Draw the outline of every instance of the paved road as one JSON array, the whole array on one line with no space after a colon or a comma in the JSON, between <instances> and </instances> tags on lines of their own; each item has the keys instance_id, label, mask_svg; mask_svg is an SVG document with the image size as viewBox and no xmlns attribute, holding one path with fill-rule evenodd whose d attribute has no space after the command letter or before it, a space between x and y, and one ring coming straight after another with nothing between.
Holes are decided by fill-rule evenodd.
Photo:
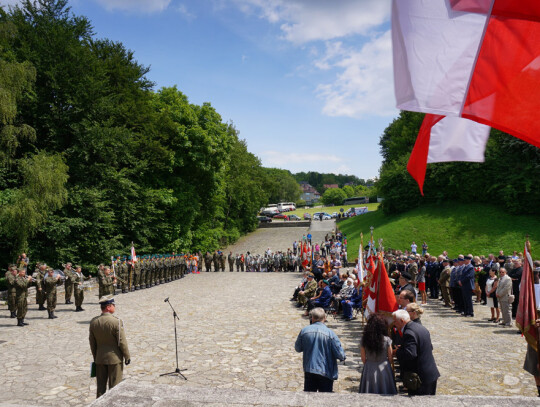
<instances>
[{"instance_id":1,"label":"paved road","mask_svg":"<svg viewBox=\"0 0 540 407\"><path fill-rule=\"evenodd\" d=\"M293 345L299 330L308 323L288 300L300 275L289 273L212 273L190 275L183 279L149 289L117 296L117 315L124 320L133 363L125 369L125 377L144 382L226 388L291 390L300 391L302 387L301 355L294 352ZM88 378L91 356L88 344L88 327L90 319L99 313L95 291L91 291L85 304L86 312L75 313L72 306L60 305L57 311L59 318L51 321L31 303L27 319L30 325L24 328L16 327L5 306L0 307L0 381L4 400L14 404L67 406L86 405L95 398L95 380ZM439 384L439 394L492 395L513 395L536 396L533 378L521 369L526 349L524 340L512 330L499 328L485 320L488 316L486 307L475 306L475 318L463 318L443 308L437 300L427 306L423 321L432 334L435 356L442 374ZM335 386L336 392L356 392L360 377L360 365L358 344L362 326L359 320L348 322L330 320L328 325L337 332L348 355L345 365L340 365L340 377ZM161 373L173 371L175 367L173 318L169 306L163 301L167 296L179 312L178 331L179 335L180 367L186 369L187 382L175 377L159 377Z\"/></svg>"}]
</instances>

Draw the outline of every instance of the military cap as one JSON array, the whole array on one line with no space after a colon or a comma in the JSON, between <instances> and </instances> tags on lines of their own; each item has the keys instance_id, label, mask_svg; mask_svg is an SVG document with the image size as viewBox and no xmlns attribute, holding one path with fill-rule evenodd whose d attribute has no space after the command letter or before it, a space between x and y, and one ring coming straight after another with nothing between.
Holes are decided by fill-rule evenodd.
<instances>
[{"instance_id":1,"label":"military cap","mask_svg":"<svg viewBox=\"0 0 540 407\"><path fill-rule=\"evenodd\" d=\"M76 269L81 268L81 269L83 268L79 265L75 265L74 269L75 268Z\"/></svg>"},{"instance_id":2,"label":"military cap","mask_svg":"<svg viewBox=\"0 0 540 407\"><path fill-rule=\"evenodd\" d=\"M327 285L329 285L329 284L328 280L324 279L326 280L322 280L323 283Z\"/></svg>"},{"instance_id":3,"label":"military cap","mask_svg":"<svg viewBox=\"0 0 540 407\"><path fill-rule=\"evenodd\" d=\"M115 304L113 295L111 295L101 296L98 302L103 305L114 304Z\"/></svg>"},{"instance_id":4,"label":"military cap","mask_svg":"<svg viewBox=\"0 0 540 407\"><path fill-rule=\"evenodd\" d=\"M307 278L314 278L314 274L310 273L308 273L307 276Z\"/></svg>"},{"instance_id":5,"label":"military cap","mask_svg":"<svg viewBox=\"0 0 540 407\"><path fill-rule=\"evenodd\" d=\"M463 257L465 258L464 259L468 260L472 260L472 256L468 255L467 255Z\"/></svg>"}]
</instances>

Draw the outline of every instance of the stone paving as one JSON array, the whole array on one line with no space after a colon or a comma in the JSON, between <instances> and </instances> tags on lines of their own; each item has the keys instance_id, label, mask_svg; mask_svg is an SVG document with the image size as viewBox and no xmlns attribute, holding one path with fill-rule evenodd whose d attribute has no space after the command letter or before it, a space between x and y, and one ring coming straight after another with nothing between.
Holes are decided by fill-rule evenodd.
<instances>
[{"instance_id":1,"label":"stone paving","mask_svg":"<svg viewBox=\"0 0 540 407\"><path fill-rule=\"evenodd\" d=\"M308 323L289 299L300 278L299 273L202 273L156 287L117 296L117 316L123 318L133 362L124 371L125 378L146 383L183 385L214 388L301 391L303 384L301 356L294 351L294 342L300 329ZM92 317L100 313L94 290L86 293L85 312L74 313L74 306L59 305L57 309L58 320L48 320L46 312L37 310L36 304L30 304L27 320L31 324L24 328L16 327L5 306L0 306L0 378L3 400L14 404L67 406L88 405L95 397L95 380L88 377L91 358L88 342L88 326ZM475 318L463 318L442 307L439 301L433 301L426 306L423 322L432 334L435 357L442 375L439 381L438 394L536 396L533 378L522 369L526 348L525 341L512 329L502 329L487 321L488 308L475 305ZM339 335L347 354L347 362L339 365L340 377L335 386L335 392L357 392L361 369L358 343L362 327L360 319L349 322L331 320L327 323ZM173 318L171 309L164 299L168 297L178 312L179 364L187 379L158 375L172 371L176 368ZM264 247L280 248L261 237ZM292 228L282 228L279 233L290 233ZM292 235L280 238L285 242ZM251 236L263 235L258 231Z\"/></svg>"}]
</instances>

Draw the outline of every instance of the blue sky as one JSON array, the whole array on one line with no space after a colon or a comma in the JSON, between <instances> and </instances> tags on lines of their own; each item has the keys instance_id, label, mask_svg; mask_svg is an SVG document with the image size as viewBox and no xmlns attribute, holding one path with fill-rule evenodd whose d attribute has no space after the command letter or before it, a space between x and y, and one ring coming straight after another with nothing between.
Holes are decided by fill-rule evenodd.
<instances>
[{"instance_id":1,"label":"blue sky","mask_svg":"<svg viewBox=\"0 0 540 407\"><path fill-rule=\"evenodd\" d=\"M151 68L148 78L156 83L156 88L176 85L194 103L210 102L226 121L232 121L248 145L249 150L260 158L264 166L288 169L293 172L312 171L353 174L364 179L376 177L381 163L378 142L383 130L397 115L393 87L390 29L390 0L70 0L73 13L88 16L98 37L119 41L133 51L138 62ZM18 0L0 0L0 4L16 4Z\"/></svg>"}]
</instances>

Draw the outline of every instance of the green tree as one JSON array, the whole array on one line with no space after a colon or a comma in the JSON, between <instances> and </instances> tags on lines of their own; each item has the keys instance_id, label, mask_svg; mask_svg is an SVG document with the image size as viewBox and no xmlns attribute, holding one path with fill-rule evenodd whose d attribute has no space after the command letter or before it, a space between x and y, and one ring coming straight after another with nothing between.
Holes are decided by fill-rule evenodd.
<instances>
[{"instance_id":1,"label":"green tree","mask_svg":"<svg viewBox=\"0 0 540 407\"><path fill-rule=\"evenodd\" d=\"M343 200L347 198L347 196L343 190L339 188L333 188L331 189L327 189L324 194L323 194L321 199L323 203L323 204L328 205L332 204L337 205L341 205L343 201Z\"/></svg>"}]
</instances>

